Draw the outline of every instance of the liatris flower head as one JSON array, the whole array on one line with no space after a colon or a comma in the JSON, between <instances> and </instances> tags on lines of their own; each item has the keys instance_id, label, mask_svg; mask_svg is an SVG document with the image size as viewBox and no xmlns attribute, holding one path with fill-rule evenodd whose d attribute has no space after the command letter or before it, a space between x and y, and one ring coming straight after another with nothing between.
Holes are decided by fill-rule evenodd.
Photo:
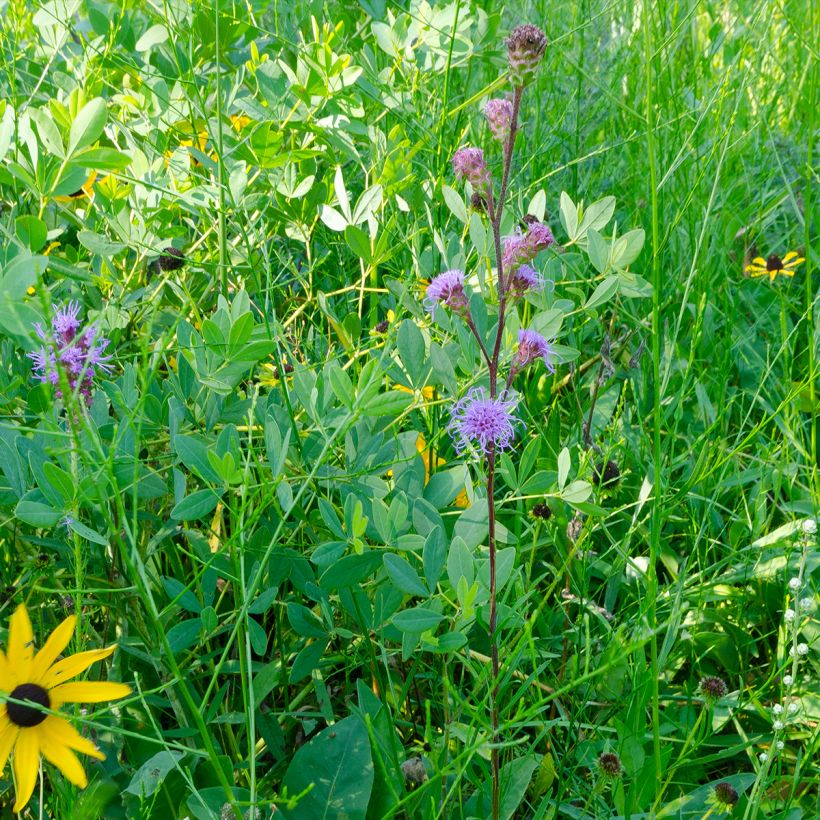
<instances>
[{"instance_id":1,"label":"liatris flower head","mask_svg":"<svg viewBox=\"0 0 820 820\"><path fill-rule=\"evenodd\" d=\"M714 799L718 806L725 810L729 810L737 804L739 797L738 793L734 787L727 782L720 782L714 786Z\"/></svg>"},{"instance_id":2,"label":"liatris flower head","mask_svg":"<svg viewBox=\"0 0 820 820\"><path fill-rule=\"evenodd\" d=\"M513 103L507 99L496 98L490 100L485 104L484 113L490 130L494 138L499 142L504 143L508 140L511 131L513 115Z\"/></svg>"},{"instance_id":3,"label":"liatris flower head","mask_svg":"<svg viewBox=\"0 0 820 820\"><path fill-rule=\"evenodd\" d=\"M471 445L477 448L486 455L492 450L496 451L508 448L512 445L515 433L515 425L521 421L514 413L518 402L504 393L497 397L491 397L484 387L474 388L461 400L453 406L448 430L454 441L456 452L460 454Z\"/></svg>"},{"instance_id":4,"label":"liatris flower head","mask_svg":"<svg viewBox=\"0 0 820 820\"><path fill-rule=\"evenodd\" d=\"M598 759L598 766L599 770L604 777L609 780L616 780L623 774L623 766L618 755L612 752L603 752Z\"/></svg>"},{"instance_id":5,"label":"liatris flower head","mask_svg":"<svg viewBox=\"0 0 820 820\"><path fill-rule=\"evenodd\" d=\"M425 297L423 301L425 306L429 311L434 318L436 306L441 303L458 313L466 311L468 300L464 290L464 271L455 269L441 273L432 279L426 289Z\"/></svg>"},{"instance_id":6,"label":"liatris flower head","mask_svg":"<svg viewBox=\"0 0 820 820\"><path fill-rule=\"evenodd\" d=\"M78 318L80 307L76 301L64 306L58 307L52 316L51 333L47 333L39 323L35 325L35 331L44 344L39 351L27 354L33 363L34 376L42 382L58 386L60 381L60 370L63 371L71 389L90 401L94 378L98 369L109 373L111 355L104 353L109 342L98 333L96 324L90 324L83 330ZM62 391L58 388L55 395L62 399Z\"/></svg>"},{"instance_id":7,"label":"liatris flower head","mask_svg":"<svg viewBox=\"0 0 820 820\"><path fill-rule=\"evenodd\" d=\"M513 84L520 87L529 84L534 78L547 46L548 40L542 29L530 24L523 24L515 27L506 41L510 74Z\"/></svg>"},{"instance_id":8,"label":"liatris flower head","mask_svg":"<svg viewBox=\"0 0 820 820\"><path fill-rule=\"evenodd\" d=\"M699 689L702 696L707 703L715 703L727 694L728 688L725 682L720 678L716 676L707 676L702 678L699 684Z\"/></svg>"},{"instance_id":9,"label":"liatris flower head","mask_svg":"<svg viewBox=\"0 0 820 820\"><path fill-rule=\"evenodd\" d=\"M458 179L468 179L475 191L481 194L486 194L490 188L490 173L485 160L483 150L476 148L465 147L456 151L452 161L455 174Z\"/></svg>"},{"instance_id":10,"label":"liatris flower head","mask_svg":"<svg viewBox=\"0 0 820 820\"><path fill-rule=\"evenodd\" d=\"M519 371L538 358L542 358L547 368L552 374L556 371L553 361L555 354L551 342L535 331L528 329L519 330L518 339L518 350L514 364L514 368Z\"/></svg>"},{"instance_id":11,"label":"liatris flower head","mask_svg":"<svg viewBox=\"0 0 820 820\"><path fill-rule=\"evenodd\" d=\"M512 235L506 236L503 243L502 264L507 277L513 277L520 266L524 265L534 259L540 251L544 250L554 244L554 237L549 227L529 214L524 220L527 227L526 233L522 233L518 228Z\"/></svg>"},{"instance_id":12,"label":"liatris flower head","mask_svg":"<svg viewBox=\"0 0 820 820\"><path fill-rule=\"evenodd\" d=\"M186 259L182 251L170 245L162 251L159 257L158 262L160 270L164 272L177 270L185 264Z\"/></svg>"},{"instance_id":13,"label":"liatris flower head","mask_svg":"<svg viewBox=\"0 0 820 820\"><path fill-rule=\"evenodd\" d=\"M528 229L525 236L533 258L541 251L551 246L555 242L554 237L549 226L541 222L536 218L528 214L525 218Z\"/></svg>"},{"instance_id":14,"label":"liatris flower head","mask_svg":"<svg viewBox=\"0 0 820 820\"><path fill-rule=\"evenodd\" d=\"M511 275L508 281L508 286L510 294L513 298L521 298L528 291L539 291L543 289L545 284L544 280L541 274L526 263L512 269Z\"/></svg>"}]
</instances>

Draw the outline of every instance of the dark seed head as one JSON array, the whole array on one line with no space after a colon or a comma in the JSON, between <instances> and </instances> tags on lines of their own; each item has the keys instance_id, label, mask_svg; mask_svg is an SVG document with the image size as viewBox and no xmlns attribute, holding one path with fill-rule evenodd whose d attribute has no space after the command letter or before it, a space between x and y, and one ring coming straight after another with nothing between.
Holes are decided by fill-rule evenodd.
<instances>
[{"instance_id":1,"label":"dark seed head","mask_svg":"<svg viewBox=\"0 0 820 820\"><path fill-rule=\"evenodd\" d=\"M552 511L546 503L541 502L534 505L531 511L532 516L538 519L545 520L545 521L550 519L552 515Z\"/></svg>"},{"instance_id":2,"label":"dark seed head","mask_svg":"<svg viewBox=\"0 0 820 820\"><path fill-rule=\"evenodd\" d=\"M161 271L173 271L182 267L186 261L184 254L177 248L170 246L163 250L158 260Z\"/></svg>"},{"instance_id":3,"label":"dark seed head","mask_svg":"<svg viewBox=\"0 0 820 820\"><path fill-rule=\"evenodd\" d=\"M487 209L487 202L485 197L481 193L475 192L471 195L470 202L471 208L476 212L482 214L486 213Z\"/></svg>"},{"instance_id":4,"label":"dark seed head","mask_svg":"<svg viewBox=\"0 0 820 820\"><path fill-rule=\"evenodd\" d=\"M599 461L593 468L593 483L597 486L615 484L619 481L621 475L620 470L616 462L612 460L605 461L607 462Z\"/></svg>"},{"instance_id":5,"label":"dark seed head","mask_svg":"<svg viewBox=\"0 0 820 820\"><path fill-rule=\"evenodd\" d=\"M601 773L605 778L614 780L620 777L623 771L623 767L618 755L611 752L605 752L600 755L598 759L598 766Z\"/></svg>"},{"instance_id":6,"label":"dark seed head","mask_svg":"<svg viewBox=\"0 0 820 820\"><path fill-rule=\"evenodd\" d=\"M766 267L768 272L774 271L781 270L783 265L781 258L777 254L772 254L767 258Z\"/></svg>"},{"instance_id":7,"label":"dark seed head","mask_svg":"<svg viewBox=\"0 0 820 820\"><path fill-rule=\"evenodd\" d=\"M739 801L739 795L735 788L727 782L719 782L714 788L715 799L721 804L728 807L734 806Z\"/></svg>"},{"instance_id":8,"label":"dark seed head","mask_svg":"<svg viewBox=\"0 0 820 820\"><path fill-rule=\"evenodd\" d=\"M727 694L728 688L725 682L720 678L716 676L707 676L702 678L699 684L699 689L702 696L708 703L714 703Z\"/></svg>"},{"instance_id":9,"label":"dark seed head","mask_svg":"<svg viewBox=\"0 0 820 820\"><path fill-rule=\"evenodd\" d=\"M10 721L17 726L27 728L36 726L43 722L48 716L40 707L50 708L50 700L47 690L38 685L31 683L25 683L16 687L10 694L10 698L22 701L27 701L26 705L9 701L6 704L6 712Z\"/></svg>"},{"instance_id":10,"label":"dark seed head","mask_svg":"<svg viewBox=\"0 0 820 820\"><path fill-rule=\"evenodd\" d=\"M389 327L389 322L386 320L382 320L376 324L374 328L375 332L380 333L386 333Z\"/></svg>"}]
</instances>

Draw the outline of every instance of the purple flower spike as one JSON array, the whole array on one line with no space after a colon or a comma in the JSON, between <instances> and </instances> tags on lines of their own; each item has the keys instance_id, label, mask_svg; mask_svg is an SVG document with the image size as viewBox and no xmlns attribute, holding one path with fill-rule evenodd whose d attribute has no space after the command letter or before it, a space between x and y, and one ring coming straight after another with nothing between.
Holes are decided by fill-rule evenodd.
<instances>
[{"instance_id":1,"label":"purple flower spike","mask_svg":"<svg viewBox=\"0 0 820 820\"><path fill-rule=\"evenodd\" d=\"M551 342L535 331L529 329L519 330L518 339L518 350L514 366L517 371L539 358L543 359L547 369L552 373L556 372L553 361L555 354Z\"/></svg>"},{"instance_id":2,"label":"purple flower spike","mask_svg":"<svg viewBox=\"0 0 820 820\"><path fill-rule=\"evenodd\" d=\"M554 237L549 226L536 220L530 220L528 231L526 235L527 242L532 254L533 259L538 252L551 246L555 241Z\"/></svg>"},{"instance_id":3,"label":"purple flower spike","mask_svg":"<svg viewBox=\"0 0 820 820\"><path fill-rule=\"evenodd\" d=\"M514 276L518 268L534 259L539 252L551 246L555 241L549 226L540 222L535 217L529 216L524 218L527 225L527 233L522 233L518 228L514 234L504 238L502 260L505 273L510 277Z\"/></svg>"},{"instance_id":4,"label":"purple flower spike","mask_svg":"<svg viewBox=\"0 0 820 820\"><path fill-rule=\"evenodd\" d=\"M528 291L539 291L543 290L545 283L543 276L533 268L527 264L523 264L513 270L509 282L509 291L513 298L521 298Z\"/></svg>"},{"instance_id":5,"label":"purple flower spike","mask_svg":"<svg viewBox=\"0 0 820 820\"><path fill-rule=\"evenodd\" d=\"M515 433L515 424L523 423L515 414L517 400L508 398L506 393L493 399L483 387L473 388L462 400L453 405L448 431L453 439L456 452L460 454L472 445L486 455L493 447L496 451L509 448L512 444Z\"/></svg>"},{"instance_id":6,"label":"purple flower spike","mask_svg":"<svg viewBox=\"0 0 820 820\"><path fill-rule=\"evenodd\" d=\"M491 99L485 105L484 112L489 128L494 138L501 143L505 143L509 137L512 125L513 113L513 103L506 99Z\"/></svg>"},{"instance_id":7,"label":"purple flower spike","mask_svg":"<svg viewBox=\"0 0 820 820\"><path fill-rule=\"evenodd\" d=\"M491 184L490 173L485 160L483 150L476 148L463 148L456 151L453 157L453 166L455 174L458 179L467 179L478 193L485 194L489 191Z\"/></svg>"},{"instance_id":8,"label":"purple flower spike","mask_svg":"<svg viewBox=\"0 0 820 820\"><path fill-rule=\"evenodd\" d=\"M468 304L467 296L464 291L464 272L460 270L449 270L433 278L427 287L423 302L433 318L436 306L441 303L459 313L465 312Z\"/></svg>"},{"instance_id":9,"label":"purple flower spike","mask_svg":"<svg viewBox=\"0 0 820 820\"><path fill-rule=\"evenodd\" d=\"M99 334L95 324L91 324L82 330L79 318L80 304L72 301L68 305L59 307L55 310L51 323L51 334L47 333L39 323L35 325L36 334L44 343L39 350L28 354L33 364L33 373L40 381L57 387L60 381L60 371L62 370L72 391L77 391L86 401L90 401L93 384L97 369L108 373L111 368L108 363L113 357L105 352L109 342ZM62 392L58 387L56 394L58 398L62 398Z\"/></svg>"}]
</instances>

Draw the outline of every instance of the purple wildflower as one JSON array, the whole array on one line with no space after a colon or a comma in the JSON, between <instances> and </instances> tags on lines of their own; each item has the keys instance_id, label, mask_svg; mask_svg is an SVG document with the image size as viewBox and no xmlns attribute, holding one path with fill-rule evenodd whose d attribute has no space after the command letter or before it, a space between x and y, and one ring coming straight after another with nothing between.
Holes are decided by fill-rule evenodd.
<instances>
[{"instance_id":1,"label":"purple wildflower","mask_svg":"<svg viewBox=\"0 0 820 820\"><path fill-rule=\"evenodd\" d=\"M500 142L505 143L509 137L512 125L513 113L513 105L508 99L489 99L484 108L484 113L490 130L494 138Z\"/></svg>"},{"instance_id":2,"label":"purple wildflower","mask_svg":"<svg viewBox=\"0 0 820 820\"><path fill-rule=\"evenodd\" d=\"M495 398L490 396L483 386L473 389L462 399L453 406L448 431L453 439L456 451L459 455L472 444L486 455L491 449L502 450L510 447L514 438L514 425L522 421L515 415L517 400L508 398L506 392Z\"/></svg>"},{"instance_id":3,"label":"purple wildflower","mask_svg":"<svg viewBox=\"0 0 820 820\"><path fill-rule=\"evenodd\" d=\"M528 291L539 291L543 289L545 284L544 280L541 274L533 268L525 263L512 270L512 274L508 286L511 295L515 298L520 298Z\"/></svg>"},{"instance_id":4,"label":"purple wildflower","mask_svg":"<svg viewBox=\"0 0 820 820\"><path fill-rule=\"evenodd\" d=\"M541 29L534 25L526 24L515 27L506 41L510 74L513 84L520 87L526 85L532 81L546 49L547 43L547 37Z\"/></svg>"},{"instance_id":5,"label":"purple wildflower","mask_svg":"<svg viewBox=\"0 0 820 820\"><path fill-rule=\"evenodd\" d=\"M513 276L519 267L533 260L539 252L551 246L555 240L550 228L533 217L526 219L528 232L524 233L519 229L504 239L502 259L505 273Z\"/></svg>"},{"instance_id":6,"label":"purple wildflower","mask_svg":"<svg viewBox=\"0 0 820 820\"><path fill-rule=\"evenodd\" d=\"M111 355L106 355L105 350L109 342L99 334L95 323L82 329L78 318L80 306L76 301L56 309L51 321L51 334L47 333L39 323L35 324L35 331L44 344L39 350L28 354L33 363L33 373L40 381L57 387L60 381L60 371L62 370L72 391L77 391L86 401L90 400L96 369L109 373ZM56 394L58 398L62 398L62 392L58 387Z\"/></svg>"},{"instance_id":7,"label":"purple wildflower","mask_svg":"<svg viewBox=\"0 0 820 820\"><path fill-rule=\"evenodd\" d=\"M449 270L433 278L427 287L425 297L423 301L425 306L429 311L432 317L434 317L436 307L439 302L460 313L466 310L468 302L464 289L464 272L460 270Z\"/></svg>"},{"instance_id":8,"label":"purple wildflower","mask_svg":"<svg viewBox=\"0 0 820 820\"><path fill-rule=\"evenodd\" d=\"M483 150L478 148L461 148L455 152L452 162L455 174L458 179L467 179L475 190L484 195L490 190L491 184L490 173L485 160Z\"/></svg>"},{"instance_id":9,"label":"purple wildflower","mask_svg":"<svg viewBox=\"0 0 820 820\"><path fill-rule=\"evenodd\" d=\"M514 365L515 370L519 371L538 358L542 358L548 370L554 374L555 368L553 361L555 354L551 342L535 331L528 329L519 330L518 339L518 350Z\"/></svg>"}]
</instances>

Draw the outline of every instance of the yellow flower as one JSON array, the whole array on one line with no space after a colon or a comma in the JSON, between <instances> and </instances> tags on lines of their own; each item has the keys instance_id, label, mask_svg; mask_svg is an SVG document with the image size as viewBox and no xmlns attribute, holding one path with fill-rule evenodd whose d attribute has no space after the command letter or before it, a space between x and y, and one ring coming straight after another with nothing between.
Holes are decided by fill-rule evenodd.
<instances>
[{"instance_id":1,"label":"yellow flower","mask_svg":"<svg viewBox=\"0 0 820 820\"><path fill-rule=\"evenodd\" d=\"M745 271L750 274L752 278L768 275L772 282L778 275L782 275L791 277L794 276L796 266L805 261L803 257L799 257L798 253L794 251L790 251L781 259L777 254L772 254L765 260L761 257L755 258L751 263L746 266Z\"/></svg>"},{"instance_id":2,"label":"yellow flower","mask_svg":"<svg viewBox=\"0 0 820 820\"><path fill-rule=\"evenodd\" d=\"M419 391L421 396L424 400L429 401L433 399L435 391L434 387L428 384ZM409 393L415 395L416 391L413 389L405 386L398 383L394 383L394 388L399 391Z\"/></svg>"},{"instance_id":3,"label":"yellow flower","mask_svg":"<svg viewBox=\"0 0 820 820\"><path fill-rule=\"evenodd\" d=\"M127 696L132 690L123 683L86 681L66 683L94 663L111 655L116 646L82 652L56 661L67 646L75 629L76 616L69 616L52 633L42 648L35 655L31 622L24 605L19 605L11 618L6 655L0 650L0 691L8 698L0 704L0 775L13 749L13 765L16 789L15 813L21 811L30 799L38 776L40 755L60 770L70 782L83 789L88 783L83 767L73 751L78 751L101 760L105 757L92 742L83 736L66 720L53 713L64 703L98 703Z\"/></svg>"},{"instance_id":4,"label":"yellow flower","mask_svg":"<svg viewBox=\"0 0 820 820\"><path fill-rule=\"evenodd\" d=\"M70 202L84 198L90 198L93 192L93 185L97 176L96 172L91 171L82 187L73 193L66 195L59 195L54 197L54 200L60 202Z\"/></svg>"},{"instance_id":5,"label":"yellow flower","mask_svg":"<svg viewBox=\"0 0 820 820\"><path fill-rule=\"evenodd\" d=\"M245 115L231 115L230 120L232 125L237 132L241 132L244 127L252 122L251 118Z\"/></svg>"}]
</instances>

